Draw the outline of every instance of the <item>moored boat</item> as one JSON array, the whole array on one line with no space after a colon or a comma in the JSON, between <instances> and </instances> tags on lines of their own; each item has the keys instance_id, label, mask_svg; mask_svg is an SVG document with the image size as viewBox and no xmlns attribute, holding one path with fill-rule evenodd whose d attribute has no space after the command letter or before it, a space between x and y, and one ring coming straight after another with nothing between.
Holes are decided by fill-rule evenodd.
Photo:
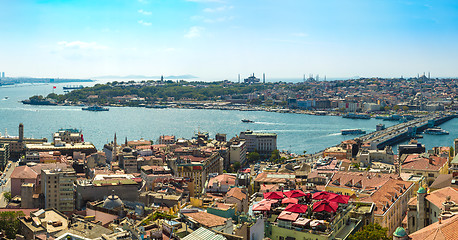
<instances>
[{"instance_id":1,"label":"moored boat","mask_svg":"<svg viewBox=\"0 0 458 240\"><path fill-rule=\"evenodd\" d=\"M366 131L359 129L343 129L342 131L341 129L341 134L344 135L348 135L353 134L351 135L356 134L354 135L359 134L365 134L366 132Z\"/></svg>"},{"instance_id":2,"label":"moored boat","mask_svg":"<svg viewBox=\"0 0 458 240\"><path fill-rule=\"evenodd\" d=\"M93 106L82 108L82 110L91 111L110 111L108 110L110 109L106 108L96 105Z\"/></svg>"}]
</instances>

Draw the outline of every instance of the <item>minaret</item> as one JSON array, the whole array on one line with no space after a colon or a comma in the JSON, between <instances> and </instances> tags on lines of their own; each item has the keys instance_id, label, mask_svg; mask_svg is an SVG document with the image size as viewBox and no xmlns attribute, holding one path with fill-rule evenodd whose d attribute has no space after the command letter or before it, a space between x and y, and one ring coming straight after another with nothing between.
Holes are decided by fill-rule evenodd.
<instances>
[{"instance_id":1,"label":"minaret","mask_svg":"<svg viewBox=\"0 0 458 240\"><path fill-rule=\"evenodd\" d=\"M263 84L265 84L265 73L263 73Z\"/></svg>"},{"instance_id":2,"label":"minaret","mask_svg":"<svg viewBox=\"0 0 458 240\"><path fill-rule=\"evenodd\" d=\"M128 144L127 135L125 138L125 146L129 145Z\"/></svg>"},{"instance_id":3,"label":"minaret","mask_svg":"<svg viewBox=\"0 0 458 240\"><path fill-rule=\"evenodd\" d=\"M240 74L238 74L238 83L240 83Z\"/></svg>"},{"instance_id":4,"label":"minaret","mask_svg":"<svg viewBox=\"0 0 458 240\"><path fill-rule=\"evenodd\" d=\"M420 187L417 192L417 220L416 229L409 230L413 232L420 229L424 228L427 224L425 223L426 217L426 210L425 199L427 192L425 188L424 187Z\"/></svg>"},{"instance_id":5,"label":"minaret","mask_svg":"<svg viewBox=\"0 0 458 240\"><path fill-rule=\"evenodd\" d=\"M24 127L22 123L20 123L19 126L19 142L23 142L23 135Z\"/></svg>"},{"instance_id":6,"label":"minaret","mask_svg":"<svg viewBox=\"0 0 458 240\"><path fill-rule=\"evenodd\" d=\"M114 139L114 140L112 152L112 162L116 161L117 159L117 137L115 132Z\"/></svg>"}]
</instances>

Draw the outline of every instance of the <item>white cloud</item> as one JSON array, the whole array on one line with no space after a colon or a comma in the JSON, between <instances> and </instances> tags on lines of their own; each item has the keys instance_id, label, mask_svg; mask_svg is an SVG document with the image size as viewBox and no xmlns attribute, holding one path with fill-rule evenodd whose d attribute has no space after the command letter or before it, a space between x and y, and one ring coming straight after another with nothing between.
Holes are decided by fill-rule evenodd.
<instances>
[{"instance_id":1,"label":"white cloud","mask_svg":"<svg viewBox=\"0 0 458 240\"><path fill-rule=\"evenodd\" d=\"M69 42L65 41L61 41L57 43L61 48L70 49L77 49L96 50L103 50L108 48L107 46L101 45L95 42L89 42L75 41Z\"/></svg>"},{"instance_id":2,"label":"white cloud","mask_svg":"<svg viewBox=\"0 0 458 240\"><path fill-rule=\"evenodd\" d=\"M211 13L224 11L229 10L233 8L233 6L220 6L222 7L212 8L207 8L203 9L204 12L208 12Z\"/></svg>"},{"instance_id":3,"label":"white cloud","mask_svg":"<svg viewBox=\"0 0 458 240\"><path fill-rule=\"evenodd\" d=\"M150 26L153 24L150 22L146 22L142 20L139 20L138 23L144 26Z\"/></svg>"},{"instance_id":4,"label":"white cloud","mask_svg":"<svg viewBox=\"0 0 458 240\"><path fill-rule=\"evenodd\" d=\"M307 37L308 35L308 34L300 32L298 33L293 33L292 36L299 37Z\"/></svg>"},{"instance_id":5,"label":"white cloud","mask_svg":"<svg viewBox=\"0 0 458 240\"><path fill-rule=\"evenodd\" d=\"M200 37L201 34L204 29L203 27L195 26L194 26L190 28L188 32L184 35L184 37L189 38L193 38Z\"/></svg>"},{"instance_id":6,"label":"white cloud","mask_svg":"<svg viewBox=\"0 0 458 240\"><path fill-rule=\"evenodd\" d=\"M152 12L146 11L142 9L138 10L138 13L145 15L152 15Z\"/></svg>"}]
</instances>

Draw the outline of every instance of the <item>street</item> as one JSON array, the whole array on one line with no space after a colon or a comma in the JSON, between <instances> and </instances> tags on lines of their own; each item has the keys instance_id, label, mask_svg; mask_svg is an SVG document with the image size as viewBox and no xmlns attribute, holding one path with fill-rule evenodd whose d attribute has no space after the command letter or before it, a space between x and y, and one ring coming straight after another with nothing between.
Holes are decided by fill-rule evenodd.
<instances>
[{"instance_id":1,"label":"street","mask_svg":"<svg viewBox=\"0 0 458 240\"><path fill-rule=\"evenodd\" d=\"M3 195L4 192L10 192L11 188L11 184L10 177L12 173L17 165L17 162L11 162L11 161L7 164L11 163L11 165L9 168L5 168L4 174L5 173L6 173L4 178L1 180L6 179L7 181L7 182L1 185L0 188L1 193L0 196L0 208L5 208L7 204L7 202Z\"/></svg>"}]
</instances>

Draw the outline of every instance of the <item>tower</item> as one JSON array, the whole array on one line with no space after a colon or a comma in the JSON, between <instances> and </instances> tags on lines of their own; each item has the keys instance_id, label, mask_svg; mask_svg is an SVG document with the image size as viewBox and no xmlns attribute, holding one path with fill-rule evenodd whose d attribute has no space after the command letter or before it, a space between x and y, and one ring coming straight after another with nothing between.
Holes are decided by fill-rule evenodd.
<instances>
[{"instance_id":1,"label":"tower","mask_svg":"<svg viewBox=\"0 0 458 240\"><path fill-rule=\"evenodd\" d=\"M161 75L161 82L163 82L164 78L163 79L163 75Z\"/></svg>"},{"instance_id":2,"label":"tower","mask_svg":"<svg viewBox=\"0 0 458 240\"><path fill-rule=\"evenodd\" d=\"M427 192L425 188L424 187L420 187L417 192L417 220L416 229L414 230L413 231L421 229L428 225L426 222L426 210L425 199Z\"/></svg>"},{"instance_id":3,"label":"tower","mask_svg":"<svg viewBox=\"0 0 458 240\"><path fill-rule=\"evenodd\" d=\"M112 161L114 161L112 162L117 161L117 137L115 132L114 139L112 153Z\"/></svg>"},{"instance_id":4,"label":"tower","mask_svg":"<svg viewBox=\"0 0 458 240\"><path fill-rule=\"evenodd\" d=\"M240 83L240 74L238 74L238 83Z\"/></svg>"},{"instance_id":5,"label":"tower","mask_svg":"<svg viewBox=\"0 0 458 240\"><path fill-rule=\"evenodd\" d=\"M263 82L265 85L265 73L263 73Z\"/></svg>"},{"instance_id":6,"label":"tower","mask_svg":"<svg viewBox=\"0 0 458 240\"><path fill-rule=\"evenodd\" d=\"M19 142L22 142L23 140L23 129L24 127L22 123L20 123L19 126Z\"/></svg>"}]
</instances>

